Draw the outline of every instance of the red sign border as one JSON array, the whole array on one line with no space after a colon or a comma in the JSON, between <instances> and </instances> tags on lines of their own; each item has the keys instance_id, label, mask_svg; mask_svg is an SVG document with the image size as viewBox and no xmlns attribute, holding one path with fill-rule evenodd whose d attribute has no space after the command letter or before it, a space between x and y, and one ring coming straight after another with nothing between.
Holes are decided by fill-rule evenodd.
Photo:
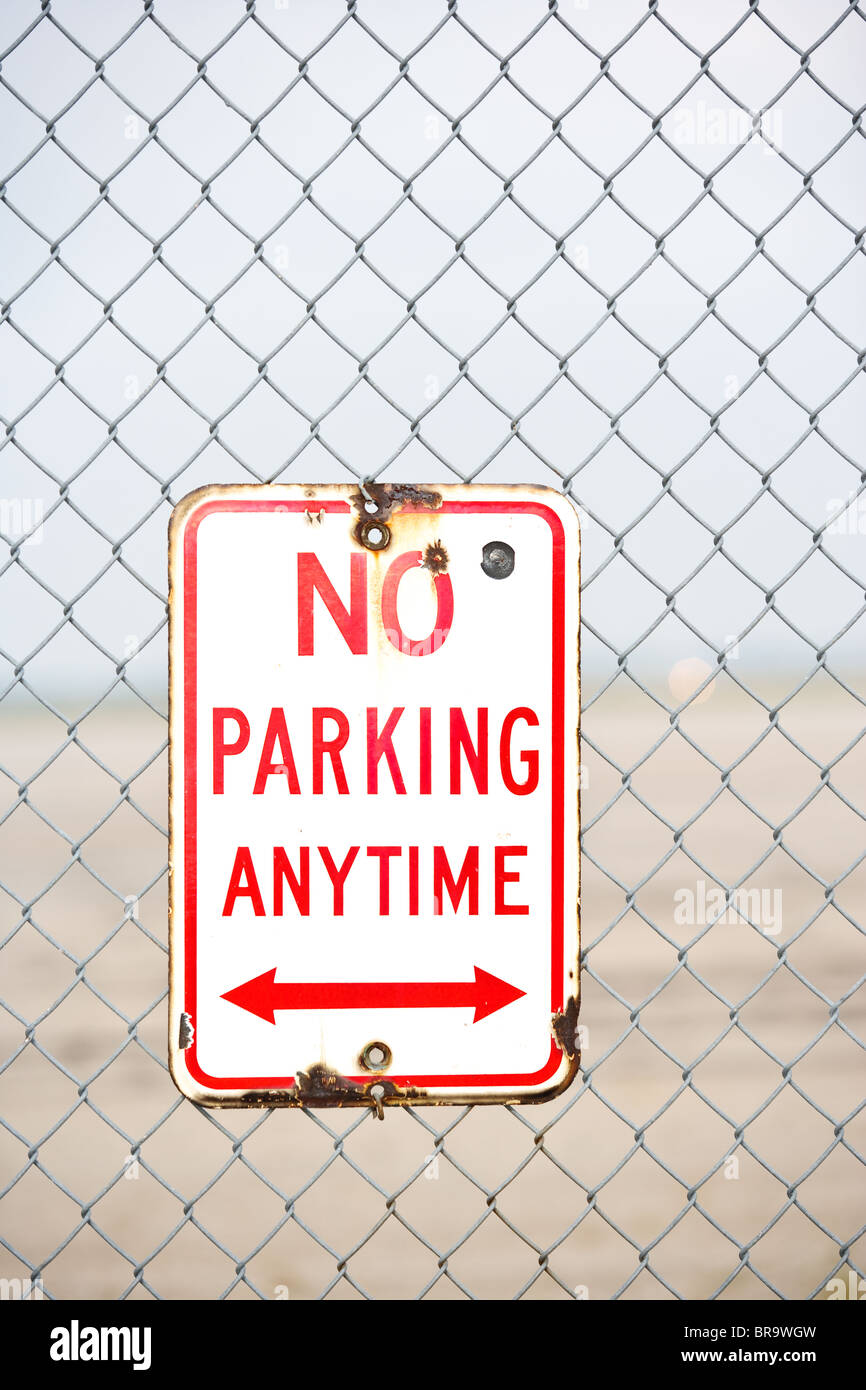
<instances>
[{"instance_id":1,"label":"red sign border","mask_svg":"<svg viewBox=\"0 0 866 1390\"><path fill-rule=\"evenodd\" d=\"M205 517L219 511L300 512L307 511L352 512L348 500L316 496L293 500L205 499L186 517L183 532L183 698L184 720L183 761L184 807L184 1011L196 1021L197 809L197 530ZM561 517L547 504L526 500L443 500L436 513L536 514L547 522L552 532L552 676L551 941L551 1014L561 1013L564 1004L565 766L565 533ZM530 1074L387 1076L398 1088L471 1087L541 1086L555 1075L566 1055L552 1037L550 1055L542 1068ZM198 1063L196 1037L182 1055L188 1075L211 1091L286 1091L295 1085L295 1077L212 1077ZM346 1078L351 1082L368 1084L369 1075ZM402 512L424 512L423 508L402 507Z\"/></svg>"}]
</instances>

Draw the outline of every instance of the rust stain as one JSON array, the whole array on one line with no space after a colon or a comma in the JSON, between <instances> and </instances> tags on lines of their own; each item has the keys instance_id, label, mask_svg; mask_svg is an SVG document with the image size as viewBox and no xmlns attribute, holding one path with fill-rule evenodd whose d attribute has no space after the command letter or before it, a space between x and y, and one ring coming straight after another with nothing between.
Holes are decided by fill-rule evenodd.
<instances>
[{"instance_id":1,"label":"rust stain","mask_svg":"<svg viewBox=\"0 0 866 1390\"><path fill-rule=\"evenodd\" d=\"M262 1090L243 1092L236 1098L224 1101L208 1102L218 1109L248 1107L269 1108L294 1105L298 1103L294 1088L288 1089Z\"/></svg>"},{"instance_id":2,"label":"rust stain","mask_svg":"<svg viewBox=\"0 0 866 1390\"><path fill-rule=\"evenodd\" d=\"M433 510L440 508L442 504L442 495L434 489L414 484L394 484L385 486L385 490L389 496L392 507L407 504Z\"/></svg>"},{"instance_id":3,"label":"rust stain","mask_svg":"<svg viewBox=\"0 0 866 1390\"><path fill-rule=\"evenodd\" d=\"M422 566L435 575L445 573L449 562L449 556L441 541L437 539L434 543L428 544L424 552Z\"/></svg>"},{"instance_id":4,"label":"rust stain","mask_svg":"<svg viewBox=\"0 0 866 1390\"><path fill-rule=\"evenodd\" d=\"M313 1063L308 1072L298 1071L296 1083L297 1094L300 1101L318 1102L325 1101L335 1105L356 1103L364 1091L364 1087L345 1078L338 1072L329 1068L323 1063Z\"/></svg>"},{"instance_id":5,"label":"rust stain","mask_svg":"<svg viewBox=\"0 0 866 1390\"><path fill-rule=\"evenodd\" d=\"M313 1063L307 1072L299 1071L297 1075L295 1094L296 1103L331 1106L356 1105L367 1102L378 1108L376 1098L370 1093L375 1086L380 1102L386 1102L390 1099L402 1101L424 1099L425 1092L414 1088L399 1088L395 1083L377 1075L362 1083L347 1078L322 1063Z\"/></svg>"},{"instance_id":6,"label":"rust stain","mask_svg":"<svg viewBox=\"0 0 866 1390\"><path fill-rule=\"evenodd\" d=\"M578 1004L576 997L570 996L563 1011L554 1015L551 1021L551 1029L560 1048L571 1061L580 1054L577 1046Z\"/></svg>"},{"instance_id":7,"label":"rust stain","mask_svg":"<svg viewBox=\"0 0 866 1390\"><path fill-rule=\"evenodd\" d=\"M432 511L440 508L442 504L441 493L431 488L415 484L381 484L372 482L366 485L366 495L359 489L351 495L351 501L357 515L357 520L353 530L354 539L363 544L361 529L365 523L374 520L382 522L387 520L394 509L406 506ZM370 505L371 498L376 507Z\"/></svg>"}]
</instances>

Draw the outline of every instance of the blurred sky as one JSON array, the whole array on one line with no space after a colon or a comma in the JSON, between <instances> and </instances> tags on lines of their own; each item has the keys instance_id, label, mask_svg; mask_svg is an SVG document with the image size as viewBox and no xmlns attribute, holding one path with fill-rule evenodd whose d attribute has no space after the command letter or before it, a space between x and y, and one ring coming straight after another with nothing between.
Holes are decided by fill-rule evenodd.
<instances>
[{"instance_id":1,"label":"blurred sky","mask_svg":"<svg viewBox=\"0 0 866 1390\"><path fill-rule=\"evenodd\" d=\"M737 670L806 674L829 642L828 663L855 681L862 672L866 510L862 496L814 546L813 536L860 486L864 449L863 333L865 296L866 144L851 116L863 103L866 21L841 0L762 0L757 14L739 0L664 0L655 8L625 0L541 0L360 0L356 7L325 0L158 0L147 10L129 0L5 0L0 13L0 300L1 529L13 546L43 518L42 526L0 575L0 661L5 683L21 665L37 691L99 691L127 660L130 683L161 698L165 683L166 528L171 505L198 485L229 481L349 481L352 475L423 481L535 481L568 486L584 517L584 673L601 681L627 647L633 673L662 683L675 661L714 656L741 633ZM758 110L765 138L743 141Z\"/></svg>"}]
</instances>

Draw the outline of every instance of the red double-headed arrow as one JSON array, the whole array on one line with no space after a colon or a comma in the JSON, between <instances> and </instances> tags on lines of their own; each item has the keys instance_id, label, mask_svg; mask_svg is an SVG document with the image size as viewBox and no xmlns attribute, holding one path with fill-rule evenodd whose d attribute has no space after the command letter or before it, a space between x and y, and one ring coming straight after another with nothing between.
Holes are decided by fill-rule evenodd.
<instances>
[{"instance_id":1,"label":"red double-headed arrow","mask_svg":"<svg viewBox=\"0 0 866 1390\"><path fill-rule=\"evenodd\" d=\"M276 983L276 967L226 993L221 997L274 1025L276 1010L328 1010L374 1008L429 1008L470 1007L474 1009L474 1023L524 996L525 992L475 966L473 982L390 982Z\"/></svg>"}]
</instances>

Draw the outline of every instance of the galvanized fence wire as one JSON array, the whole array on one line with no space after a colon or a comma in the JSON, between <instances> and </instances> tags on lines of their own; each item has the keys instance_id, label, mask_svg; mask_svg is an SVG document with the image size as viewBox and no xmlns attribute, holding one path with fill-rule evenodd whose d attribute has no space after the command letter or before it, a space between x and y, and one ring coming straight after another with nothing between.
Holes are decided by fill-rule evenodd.
<instances>
[{"instance_id":1,"label":"galvanized fence wire","mask_svg":"<svg viewBox=\"0 0 866 1390\"><path fill-rule=\"evenodd\" d=\"M612 1295L617 1298L648 1272L662 1293L684 1296L654 1261L657 1249L678 1223L696 1211L730 1246L730 1270L710 1296L721 1295L745 1269L774 1296L785 1297L752 1249L793 1208L817 1227L838 1252L810 1296L842 1269L864 1273L852 1250L863 1229L830 1230L799 1191L837 1149L865 1162L845 1132L862 1107L841 1115L798 1081L798 1064L833 1029L864 1047L841 1012L866 977L837 999L824 992L790 958L791 947L833 906L862 937L864 929L836 892L866 859L866 849L834 879L824 878L790 845L789 827L826 790L863 824L865 807L833 780L837 767L864 735L862 727L837 756L824 763L786 728L785 707L820 672L863 707L863 696L834 664L834 648L864 614L862 605L821 645L796 620L778 592L816 553L862 591L862 581L826 543L826 531L866 486L862 466L822 424L822 416L863 372L864 350L821 310L821 293L846 266L862 257L864 231L824 197L815 180L836 154L863 141L862 112L822 80L815 58L840 29L858 43L866 16L857 3L838 4L832 22L804 48L787 33L781 8L750 0L705 52L678 29L659 0L651 2L605 52L588 40L577 4L527 5L525 31L502 52L475 21L476 6L448 0L408 52L384 38L381 8L351 0L309 50L297 49L273 21L282 4L238 3L218 42L198 53L180 35L176 7L149 0L105 51L92 51L77 31L75 7L41 0L0 56L0 89L43 133L2 178L0 203L41 245L43 255L2 305L0 323L51 369L50 378L22 408L4 412L3 450L12 446L57 490L43 515L11 536L0 580L15 566L57 606L57 618L36 645L2 653L10 672L3 696L21 692L68 727L50 757L23 775L10 746L1 767L18 791L7 820L24 806L68 846L68 859L31 900L3 881L21 916L0 944L34 931L74 967L67 986L38 1017L24 1017L5 996L0 1002L22 1031L0 1075L32 1049L75 1087L75 1099L42 1134L0 1121L22 1155L0 1201L34 1168L81 1210L60 1245L38 1258L0 1235L3 1249L51 1293L51 1265L85 1230L101 1238L129 1267L123 1293L161 1294L149 1267L187 1225L202 1233L234 1266L222 1296L243 1286L266 1298L247 1267L286 1224L294 1222L335 1261L323 1297L345 1282L367 1297L352 1260L386 1223L397 1223L431 1252L436 1268L420 1297L444 1279L474 1297L453 1266L454 1256L485 1222L499 1219L536 1254L537 1266L515 1296L548 1279L573 1298L576 1290L556 1269L556 1252L595 1212L633 1251L632 1269ZM131 1017L87 974L93 962L130 922L161 952L166 945L130 905L129 885L113 882L88 861L88 841L124 806L161 834L165 829L136 797L136 783L165 753L163 741L131 776L118 773L90 744L79 726L121 686L160 717L162 705L136 679L131 659L108 646L75 610L94 586L120 572L162 605L167 595L128 554L139 530L184 495L193 466L213 448L247 481L302 480L309 449L364 485L420 446L439 475L471 482L515 441L575 500L607 545L600 562L583 566L584 601L618 558L660 602L659 614L625 646L586 616L583 633L612 658L609 672L585 703L584 716L614 687L636 686L664 715L665 728L634 762L622 761L585 731L583 745L616 772L620 785L583 825L583 859L618 888L622 906L595 936L585 930L583 974L627 1010L628 1023L603 1055L588 1054L580 1077L549 1118L509 1106L512 1122L526 1130L525 1155L499 1186L484 1185L448 1145L471 1111L409 1110L435 1155L448 1161L484 1199L478 1219L450 1243L435 1244L406 1215L400 1199L423 1173L430 1156L395 1187L385 1187L353 1157L349 1139L375 1117L361 1110L342 1131L327 1112L304 1112L331 1144L331 1153L298 1190L286 1191L250 1158L249 1141L274 1115L256 1112L238 1135L213 1111L200 1115L225 1141L225 1159L199 1191L179 1191L148 1158L148 1143L185 1102L179 1097L148 1129L131 1133L98 1104L90 1089L126 1049L139 1049L160 1068L167 1062L138 1032L146 1018L165 1007L166 991ZM694 964L695 949L734 902L737 891L779 850L818 886L822 900L743 998L728 996ZM100 1219L100 1204L125 1175L119 1171L99 1191L71 1191L42 1152L79 1107L88 1107L129 1147L129 1155L179 1204L176 1223L152 1250L131 1252L116 1241ZM642 908L640 891L677 852L713 882L721 873L690 848L689 832L723 795L732 797L768 830L772 841L740 878L725 882L726 904L683 945ZM739 670L729 650L677 605L682 590L719 554L764 595L739 641L774 616L814 657L785 699L773 705ZM812 85L846 118L845 128L814 164L805 168L779 142L773 156L796 176L797 189L769 222L754 225L717 185L723 172L756 143L773 143L766 115L792 91ZM40 1039L40 1026L75 991L85 991L121 1021L126 1035L93 1075L75 1075ZM116 783L113 805L80 839L41 809L32 785L72 746ZM336 1249L302 1216L301 1198L333 1165L347 1163L381 1198L380 1216L356 1243ZM265 1184L284 1206L280 1220L251 1249L229 1248L198 1214L203 1199L235 1165ZM152 246L141 265L106 300L64 254L69 239L106 207ZM40 922L40 903L76 864L119 904L115 926L92 950L79 956ZM157 498L120 534L98 525L74 496L73 484L113 445L158 487ZM715 1048L739 1031L778 1069L777 1085L745 1121L730 1116L701 1085L697 1070ZM736 1155L749 1155L786 1193L767 1224L743 1242L701 1202L705 1185ZM812 788L779 824L737 788L735 770L773 731L778 731L813 769ZM750 1125L788 1088L825 1120L832 1138L804 1172L782 1173L750 1141ZM156 238L113 193L119 179L152 145L197 184L199 196ZM636 669L639 650L672 612L716 661L698 688L671 710ZM590 1093L634 1134L602 1182L590 1183L549 1144L555 1125ZM638 1154L658 1164L683 1193L678 1211L647 1243L622 1228L605 1208L605 1190ZM702 747L682 715L721 672L766 717L766 728L729 764ZM639 1126L605 1093L604 1066L633 1034L659 1049L681 1076L658 1111ZM795 1057L780 1057L742 1014L763 988L786 971L827 1011L823 1025ZM654 1032L646 1010L674 980L687 975L729 1013L725 1027L686 1064ZM675 736L716 770L719 786L684 823L676 823L645 798L638 773ZM50 584L28 556L27 541L61 509L69 509L111 549L108 559L79 587ZM102 312L68 350L58 355L17 317L19 302L53 268L60 268ZM675 962L644 999L624 999L596 962L598 949L629 913L676 952ZM688 1181L653 1145L653 1125L688 1091L725 1126L730 1139L699 1180ZM108 414L75 380L74 363L108 323L147 362L151 377L123 410ZM45 689L34 662L67 627L110 662L113 675L73 723ZM71 476L49 465L20 428L42 402L63 388L102 426L102 438ZM160 385L201 422L205 434L166 478L135 451L123 428ZM753 474L753 494L716 532L677 486L689 462L715 437ZM300 313L268 352L251 345L220 314L227 297L257 264L298 297ZM167 353L125 326L117 303L157 264L198 306L195 320ZM724 328L753 364L734 397L712 408L678 376L674 357L708 322ZM810 539L769 591L728 544L728 532L769 497ZM262 384L306 423L304 437L262 473L225 435L230 416ZM767 237L797 205L811 201L832 219L848 250L813 283L803 284L771 252ZM349 128L313 171L299 169L267 135L264 122L298 89L310 91ZM853 493L818 527L777 485L779 469L814 437L852 470ZM274 379L273 360L311 324L356 365L356 375L322 408ZM142 126L141 139L109 174L90 167L63 122L96 89L108 90ZM615 291L601 288L573 250L574 234L602 207L614 207L653 247ZM850 366L817 405L804 402L774 368L774 354L808 319L819 324L850 353ZM621 311L622 295L660 264L691 288L703 303L698 315L667 345L648 340ZM208 293L172 261L171 238L204 206L247 245L247 256L216 292ZM626 881L595 855L592 831L629 797L666 831L670 847L640 878ZM60 235L48 234L16 195L17 177L46 149L90 182L93 196ZM568 273L604 301L598 316L565 353L545 339L522 306L551 266ZM705 554L674 586L662 584L631 547L633 534L666 498L705 533ZM548 252L517 292L505 293L474 253L474 237L501 208L516 209L545 241ZM399 87L408 87L443 126L443 139L410 174L390 161L367 132L376 111ZM556 363L551 376L517 412L474 370L478 354L511 323ZM193 68L161 109L146 108L113 79L111 60L152 26ZM417 411L377 379L377 359L410 322L452 362L452 377ZM408 205L450 246L410 301L367 244ZM244 124L246 135L215 168L196 168L174 146L169 120L190 94L203 88ZM768 464L753 458L726 428L728 410L761 382L770 382L804 418L796 437ZM545 1160L574 1185L575 1199L555 1239L543 1244L511 1219L499 1199L528 1165ZM601 168L567 133L568 117L601 87L650 123L647 133L612 167ZM205 410L172 372L178 357L209 328L255 368L249 381L218 411ZM416 184L453 146L489 174L499 190L471 224L455 231L419 193ZM607 420L608 432L589 447L574 444L572 467L550 458L525 428L525 418L554 388L566 386ZM613 322L657 365L630 398L614 409L590 390L575 359ZM366 353L329 323L322 307L359 265L404 306L394 323ZM757 262L774 268L801 305L781 329L757 344L725 315L722 295ZM342 156L359 151L400 185L397 196L362 232L343 221L317 190ZM311 208L354 248L323 284L298 283L267 243L304 208ZM553 146L602 185L570 226L551 227L521 190L520 177ZM718 74L717 60L742 33L774 39L797 59L793 73L759 109L752 110ZM701 284L670 248L671 237L708 205L748 237L751 249L716 285ZM741 136L708 171L664 124L702 80L745 122ZM470 349L456 347L425 313L425 298L455 266L501 302L497 318ZM249 149L298 186L269 227L253 231L220 198L218 179ZM584 491L584 476L613 438L656 476L656 489L617 530ZM704 418L700 434L676 463L664 468L630 427L629 413L662 381ZM661 148L700 184L674 219L657 226L639 215L619 187L643 151ZM543 33L577 45L594 72L561 110L552 110L518 78L519 56ZM277 49L294 73L260 111L244 109L211 72L216 60L252 37ZM505 421L499 438L466 470L428 427L436 410L462 383ZM358 30L394 68L392 78L362 110L347 108L317 75L322 59ZM548 132L515 168L501 168L472 138L471 117L493 93L504 92ZM364 384L400 429L386 457L366 471L328 435L328 419ZM492 74L460 109L448 109L413 70L431 45L451 37L491 60ZM616 56L662 29L689 70L660 107L650 107L617 77ZM88 65L90 76L58 106L42 107L15 78L16 65L47 31ZM165 877L166 868L134 887L136 902ZM137 646L135 656L164 634L164 616Z\"/></svg>"}]
</instances>

